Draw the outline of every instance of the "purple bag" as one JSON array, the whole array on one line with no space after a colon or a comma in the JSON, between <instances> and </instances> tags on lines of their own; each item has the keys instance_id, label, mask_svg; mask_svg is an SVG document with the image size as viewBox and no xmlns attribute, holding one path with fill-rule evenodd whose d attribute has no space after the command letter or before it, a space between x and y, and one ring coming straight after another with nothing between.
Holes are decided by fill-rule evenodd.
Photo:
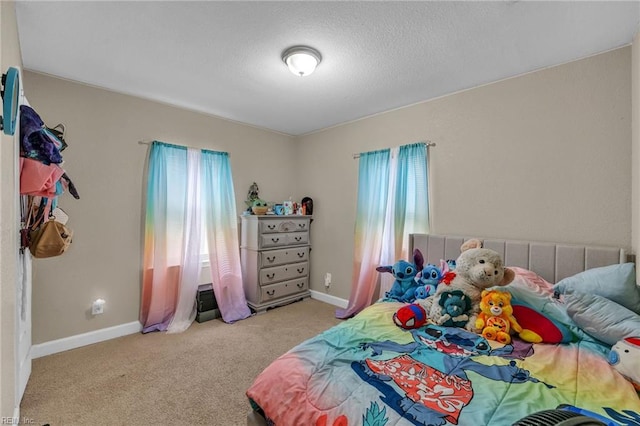
<instances>
[{"instance_id":1,"label":"purple bag","mask_svg":"<svg viewBox=\"0 0 640 426\"><path fill-rule=\"evenodd\" d=\"M30 107L26 105L20 105L20 128L21 156L37 160L47 165L52 163L59 164L63 161L60 151L66 145L51 132L46 126L38 114Z\"/></svg>"}]
</instances>

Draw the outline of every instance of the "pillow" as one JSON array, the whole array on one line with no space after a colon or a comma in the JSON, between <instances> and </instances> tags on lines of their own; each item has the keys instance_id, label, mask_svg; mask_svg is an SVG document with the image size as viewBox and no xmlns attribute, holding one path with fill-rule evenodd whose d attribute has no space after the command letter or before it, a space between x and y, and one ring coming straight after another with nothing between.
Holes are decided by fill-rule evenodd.
<instances>
[{"instance_id":1,"label":"pillow","mask_svg":"<svg viewBox=\"0 0 640 426\"><path fill-rule=\"evenodd\" d=\"M640 289L636 284L636 277L634 263L625 263L590 269L564 279L555 284L554 289L562 294L566 294L572 291L578 291L582 293L591 293L604 297L617 303L640 315Z\"/></svg>"},{"instance_id":2,"label":"pillow","mask_svg":"<svg viewBox=\"0 0 640 426\"><path fill-rule=\"evenodd\" d=\"M553 296L554 290L553 285L548 282L534 272L520 267L508 267L513 270L515 274L514 280L504 288L507 289L518 288L528 290L536 294L549 297Z\"/></svg>"},{"instance_id":3,"label":"pillow","mask_svg":"<svg viewBox=\"0 0 640 426\"><path fill-rule=\"evenodd\" d=\"M618 341L630 336L640 336L640 316L628 309L604 297L593 294L583 293L576 291L564 296L568 314L578 326L591 336L610 345L614 345Z\"/></svg>"}]
</instances>

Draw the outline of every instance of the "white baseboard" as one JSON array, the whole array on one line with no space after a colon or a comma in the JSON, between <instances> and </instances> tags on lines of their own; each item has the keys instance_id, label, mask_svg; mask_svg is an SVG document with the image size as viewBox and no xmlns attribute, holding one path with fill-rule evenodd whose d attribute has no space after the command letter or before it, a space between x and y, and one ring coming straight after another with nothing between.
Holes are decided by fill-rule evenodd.
<instances>
[{"instance_id":1,"label":"white baseboard","mask_svg":"<svg viewBox=\"0 0 640 426\"><path fill-rule=\"evenodd\" d=\"M100 342L123 336L140 332L143 326L137 321L132 322L81 334L38 344L32 345L30 352L31 358L33 359L65 351ZM348 305L348 300L336 297L322 292L311 290L311 298L345 309Z\"/></svg>"},{"instance_id":2,"label":"white baseboard","mask_svg":"<svg viewBox=\"0 0 640 426\"><path fill-rule=\"evenodd\" d=\"M32 345L30 353L32 359L41 357L88 345L139 332L142 330L142 325L137 321L119 325L77 335L51 341L39 344Z\"/></svg>"},{"instance_id":3,"label":"white baseboard","mask_svg":"<svg viewBox=\"0 0 640 426\"><path fill-rule=\"evenodd\" d=\"M321 292L313 290L310 290L311 298L327 303L328 303L341 308L347 308L348 304L348 300L347 300Z\"/></svg>"}]
</instances>

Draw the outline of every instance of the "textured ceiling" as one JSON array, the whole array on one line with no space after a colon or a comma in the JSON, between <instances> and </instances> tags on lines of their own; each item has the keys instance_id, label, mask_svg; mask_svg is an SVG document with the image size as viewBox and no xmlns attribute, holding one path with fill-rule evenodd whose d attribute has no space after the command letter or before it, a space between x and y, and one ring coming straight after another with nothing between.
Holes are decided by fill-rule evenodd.
<instances>
[{"instance_id":1,"label":"textured ceiling","mask_svg":"<svg viewBox=\"0 0 640 426\"><path fill-rule=\"evenodd\" d=\"M551 1L455 2L413 1L344 2L144 1L118 2L72 1L18 1L15 6L24 68L194 110L291 135L300 135L542 68L557 65L630 44L640 23L640 2ZM289 73L280 57L285 48L304 43L320 51L324 59L313 75L302 78Z\"/></svg>"}]
</instances>

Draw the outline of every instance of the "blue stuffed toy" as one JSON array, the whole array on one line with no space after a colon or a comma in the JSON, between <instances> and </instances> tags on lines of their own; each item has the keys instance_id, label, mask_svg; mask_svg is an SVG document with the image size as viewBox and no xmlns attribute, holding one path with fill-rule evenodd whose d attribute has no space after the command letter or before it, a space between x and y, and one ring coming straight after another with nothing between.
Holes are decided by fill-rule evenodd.
<instances>
[{"instance_id":1,"label":"blue stuffed toy","mask_svg":"<svg viewBox=\"0 0 640 426\"><path fill-rule=\"evenodd\" d=\"M418 284L415 294L416 299L425 299L435 293L437 285L439 284L443 276L442 270L433 264L427 264L422 270L417 280Z\"/></svg>"},{"instance_id":2,"label":"blue stuffed toy","mask_svg":"<svg viewBox=\"0 0 640 426\"><path fill-rule=\"evenodd\" d=\"M416 291L416 299L425 299L434 294L435 294L438 284L444 282L448 284L455 275L454 271L456 264L455 260L440 260L440 267L430 264L425 265L424 268L416 278L419 286Z\"/></svg>"},{"instance_id":3,"label":"blue stuffed toy","mask_svg":"<svg viewBox=\"0 0 640 426\"><path fill-rule=\"evenodd\" d=\"M414 263L411 263L404 260L397 261L394 265L384 266L380 266L375 269L379 272L389 272L394 276L395 280L390 290L385 295L386 298L407 303L411 303L415 301L415 294L418 284L415 279L418 273L423 269L424 259L422 253L416 248L413 255Z\"/></svg>"}]
</instances>

